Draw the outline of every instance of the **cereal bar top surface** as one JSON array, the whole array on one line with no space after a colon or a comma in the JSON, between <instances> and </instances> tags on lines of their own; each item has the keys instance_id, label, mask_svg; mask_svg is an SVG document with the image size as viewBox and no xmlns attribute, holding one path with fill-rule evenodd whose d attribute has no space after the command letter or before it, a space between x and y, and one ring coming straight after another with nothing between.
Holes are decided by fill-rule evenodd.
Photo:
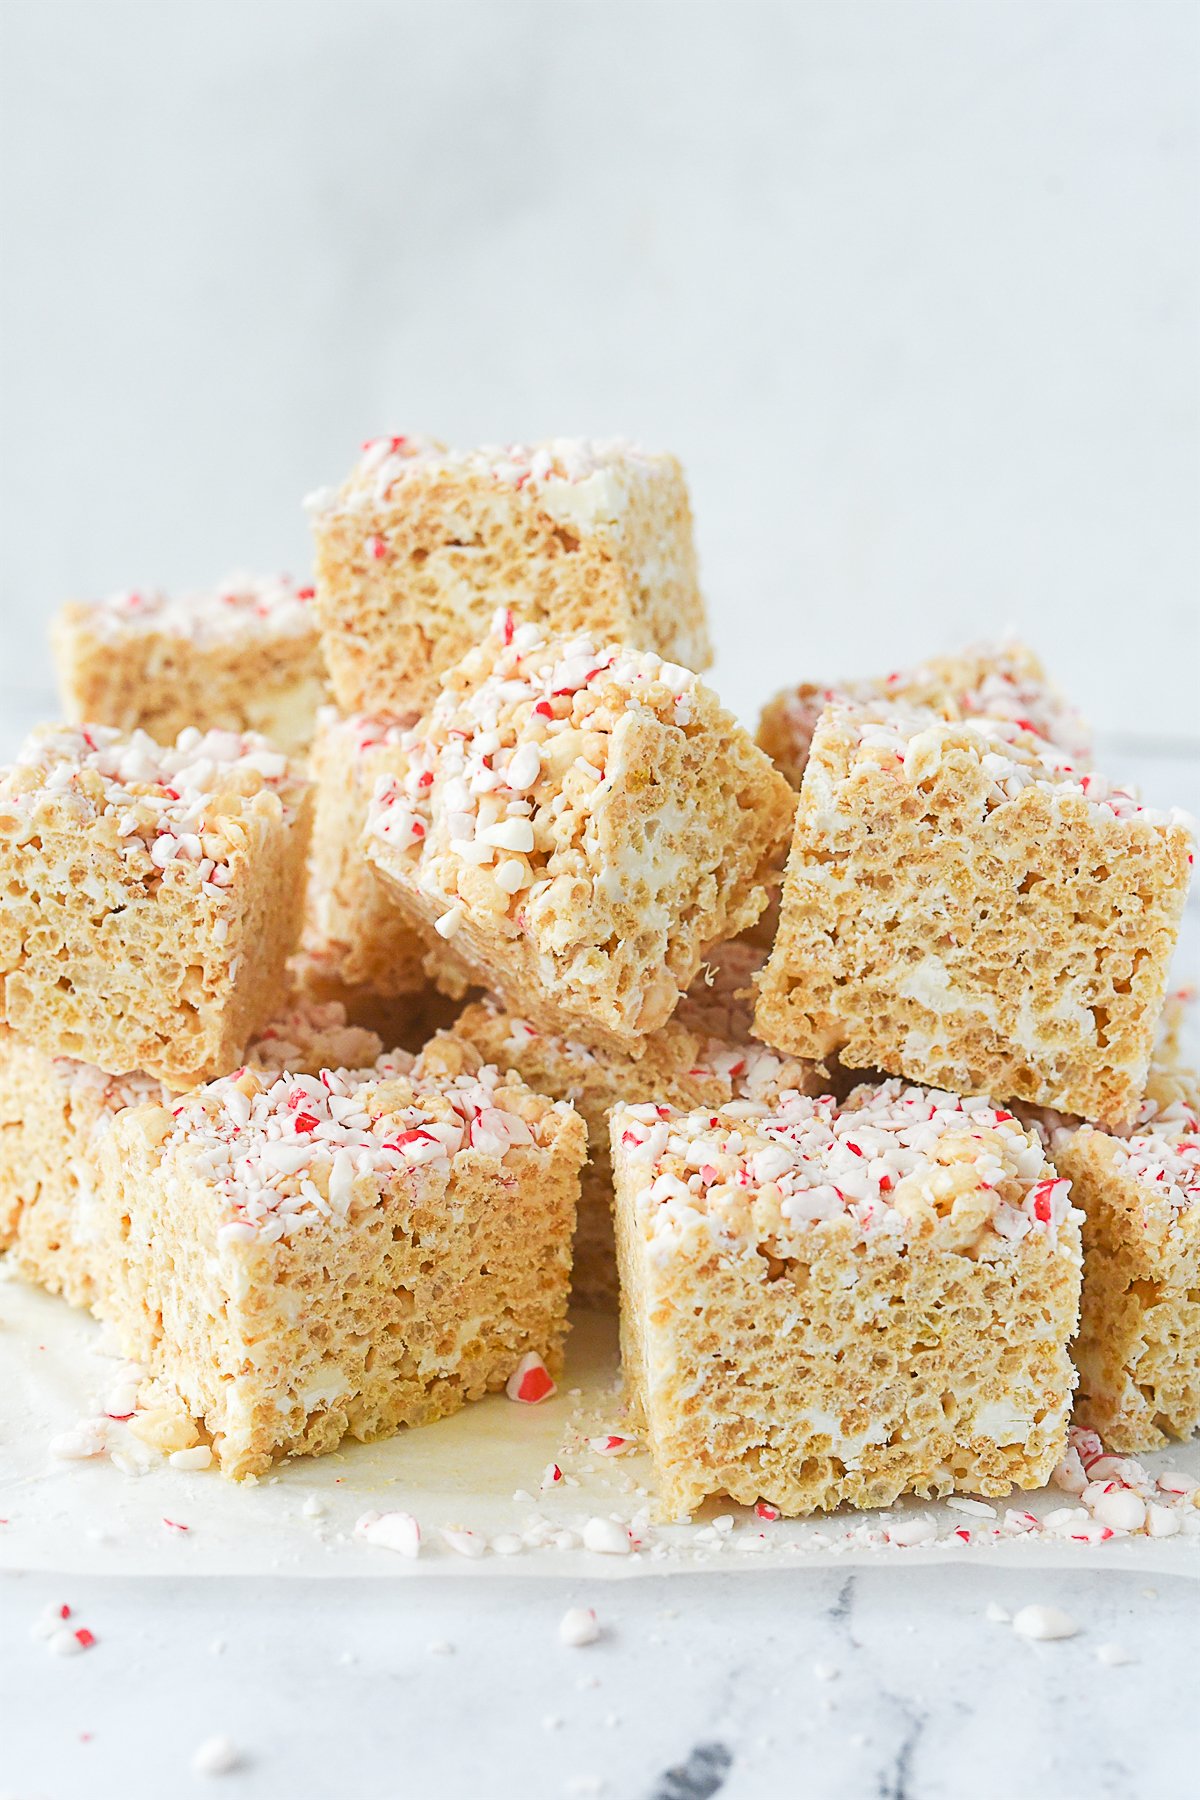
<instances>
[{"instance_id":1,"label":"cereal bar top surface","mask_svg":"<svg viewBox=\"0 0 1200 1800\"><path fill-rule=\"evenodd\" d=\"M262 792L278 796L286 822L293 817L307 786L296 768L262 736L186 728L173 746L160 745L141 729L128 734L107 726L49 726L31 734L12 765L0 772L0 826L29 824L48 802L67 812L83 826L111 816L123 854L146 850L160 868L176 858L221 867L230 848L211 817L221 796L250 800Z\"/></svg>"},{"instance_id":2,"label":"cereal bar top surface","mask_svg":"<svg viewBox=\"0 0 1200 1800\"><path fill-rule=\"evenodd\" d=\"M98 1112L113 1116L128 1107L149 1102L170 1104L174 1097L157 1079L138 1071L116 1076L108 1074L94 1065L66 1057L48 1059L55 1079L76 1103L82 1102Z\"/></svg>"},{"instance_id":3,"label":"cereal bar top surface","mask_svg":"<svg viewBox=\"0 0 1200 1800\"><path fill-rule=\"evenodd\" d=\"M1088 771L1079 772L1068 753L1016 721L987 717L950 721L932 720L928 714L872 702L868 705L836 704L829 711L834 728L856 744L855 762L870 762L903 774L914 784L934 773L949 748L967 747L990 780L987 804L990 810L1016 798L1030 786L1062 798L1072 796L1085 802L1096 816L1160 827L1181 827L1195 835L1198 822L1182 809L1161 810L1142 806L1137 790ZM815 798L820 801L822 784L819 772L815 777Z\"/></svg>"},{"instance_id":4,"label":"cereal bar top surface","mask_svg":"<svg viewBox=\"0 0 1200 1800\"><path fill-rule=\"evenodd\" d=\"M453 875L464 862L492 871L488 910L496 917L495 888L510 913L539 899L564 854L587 850L587 821L607 790L607 761L613 734L623 715L640 712L686 729L694 718L695 675L650 653L596 644L588 635L548 642L535 623L516 624L510 611L499 612L489 639L449 672L430 712L404 741L407 768L401 777L382 776L376 784L367 832L420 862L422 887L450 898L458 890ZM439 929L451 936L456 918L452 907Z\"/></svg>"},{"instance_id":5,"label":"cereal bar top surface","mask_svg":"<svg viewBox=\"0 0 1200 1800\"><path fill-rule=\"evenodd\" d=\"M515 490L583 483L623 466L648 472L672 466L674 459L647 451L631 441L620 439L557 438L537 443L455 449L434 438L413 434L375 438L364 443L358 463L339 490L322 489L307 502L312 513L372 506L390 501L395 490L416 473L439 472L478 475Z\"/></svg>"},{"instance_id":6,"label":"cereal bar top surface","mask_svg":"<svg viewBox=\"0 0 1200 1800\"><path fill-rule=\"evenodd\" d=\"M755 1098L778 1091L789 1068L794 1082L796 1063L788 1063L768 1047L755 1041L732 1043L718 1037L694 1032L673 1018L654 1041L675 1053L686 1044L696 1050L695 1060L672 1070L677 1076L690 1080L723 1082L732 1097ZM619 1051L593 1046L577 1038L543 1032L527 1020L509 1012L488 996L477 1005L480 1012L490 1016L491 1026L505 1030L503 1040L490 1039L492 1045L506 1050L515 1060L538 1041L572 1070L599 1069L608 1072L619 1085L620 1074L629 1067L629 1058Z\"/></svg>"},{"instance_id":7,"label":"cereal bar top surface","mask_svg":"<svg viewBox=\"0 0 1200 1800\"><path fill-rule=\"evenodd\" d=\"M998 643L981 643L877 678L854 680L823 688L804 685L785 696L785 711L793 727L803 735L810 735L825 705L847 700L865 703L882 700L911 709L927 709L946 718L986 717L1006 720L1051 741L1082 765L1091 757L1091 735L1086 723L1047 676L1034 652L1012 638Z\"/></svg>"},{"instance_id":8,"label":"cereal bar top surface","mask_svg":"<svg viewBox=\"0 0 1200 1800\"><path fill-rule=\"evenodd\" d=\"M416 1079L411 1073L411 1057L385 1055L367 1070L322 1070L318 1076L240 1070L175 1103L163 1149L185 1151L189 1167L219 1193L221 1211L219 1242L273 1242L324 1221L347 1221L374 1202L374 1184L397 1173L434 1165L442 1173L462 1149L503 1159L510 1149L544 1145L548 1118L571 1108L548 1102L490 1066L468 1076Z\"/></svg>"},{"instance_id":9,"label":"cereal bar top surface","mask_svg":"<svg viewBox=\"0 0 1200 1800\"><path fill-rule=\"evenodd\" d=\"M894 1247L919 1236L950 1249L972 1249L989 1239L997 1250L1014 1248L1033 1233L1054 1240L1072 1214L1069 1183L1056 1175L1038 1141L1009 1113L983 1098L963 1097L891 1081L856 1089L844 1104L789 1092L770 1102L736 1101L717 1111L676 1112L665 1106L624 1106L613 1113L614 1150L650 1175L639 1199L642 1223L650 1241L662 1239L665 1248L701 1224L723 1237L769 1246L781 1258L798 1251L813 1232L847 1231L856 1242Z\"/></svg>"},{"instance_id":10,"label":"cereal bar top surface","mask_svg":"<svg viewBox=\"0 0 1200 1800\"><path fill-rule=\"evenodd\" d=\"M335 707L319 708L317 715L318 736L336 738L354 753L361 754L381 746L399 746L418 721L419 715L415 710L404 714L388 713L340 715Z\"/></svg>"},{"instance_id":11,"label":"cereal bar top surface","mask_svg":"<svg viewBox=\"0 0 1200 1800\"><path fill-rule=\"evenodd\" d=\"M1116 1170L1143 1189L1153 1209L1176 1215L1200 1204L1200 1078L1190 1071L1171 1082L1161 1098L1146 1098L1132 1127L1112 1139Z\"/></svg>"},{"instance_id":12,"label":"cereal bar top surface","mask_svg":"<svg viewBox=\"0 0 1200 1800\"><path fill-rule=\"evenodd\" d=\"M315 636L314 587L296 583L288 575L258 576L235 574L208 590L171 594L155 589L126 590L83 605L89 627L97 637L112 640L156 633L204 646L242 639Z\"/></svg>"}]
</instances>

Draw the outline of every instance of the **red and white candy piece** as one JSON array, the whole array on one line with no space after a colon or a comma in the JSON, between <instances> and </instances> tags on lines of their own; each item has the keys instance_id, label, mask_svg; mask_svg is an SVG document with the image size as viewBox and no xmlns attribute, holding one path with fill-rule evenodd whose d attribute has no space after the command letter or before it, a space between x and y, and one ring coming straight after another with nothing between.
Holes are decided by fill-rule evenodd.
<instances>
[{"instance_id":1,"label":"red and white candy piece","mask_svg":"<svg viewBox=\"0 0 1200 1800\"><path fill-rule=\"evenodd\" d=\"M478 1559L484 1557L488 1546L486 1537L469 1529L456 1527L442 1528L440 1535L449 1550L468 1559Z\"/></svg>"},{"instance_id":2,"label":"red and white candy piece","mask_svg":"<svg viewBox=\"0 0 1200 1800\"><path fill-rule=\"evenodd\" d=\"M521 1358L507 1381L505 1391L510 1400L528 1404L537 1404L552 1396L556 1391L556 1387L541 1357L535 1352L529 1352Z\"/></svg>"},{"instance_id":3,"label":"red and white candy piece","mask_svg":"<svg viewBox=\"0 0 1200 1800\"><path fill-rule=\"evenodd\" d=\"M610 1433L588 1439L590 1449L598 1454L609 1456L619 1456L635 1450L638 1446L635 1439L620 1434Z\"/></svg>"},{"instance_id":4,"label":"red and white candy piece","mask_svg":"<svg viewBox=\"0 0 1200 1800\"><path fill-rule=\"evenodd\" d=\"M560 1641L568 1647L582 1647L595 1643L601 1634L595 1610L591 1608L574 1607L567 1610L560 1621L558 1633Z\"/></svg>"},{"instance_id":5,"label":"red and white candy piece","mask_svg":"<svg viewBox=\"0 0 1200 1800\"><path fill-rule=\"evenodd\" d=\"M417 1558L420 1552L421 1535L418 1521L413 1515L398 1511L383 1513L370 1511L360 1516L355 1525L355 1534L371 1545L392 1551L411 1559Z\"/></svg>"}]
</instances>

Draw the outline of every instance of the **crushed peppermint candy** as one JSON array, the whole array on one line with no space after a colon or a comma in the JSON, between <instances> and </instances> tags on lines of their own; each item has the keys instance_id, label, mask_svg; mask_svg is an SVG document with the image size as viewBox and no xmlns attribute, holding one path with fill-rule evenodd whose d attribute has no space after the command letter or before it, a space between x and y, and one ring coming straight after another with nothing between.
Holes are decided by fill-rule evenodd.
<instances>
[{"instance_id":1,"label":"crushed peppermint candy","mask_svg":"<svg viewBox=\"0 0 1200 1800\"><path fill-rule=\"evenodd\" d=\"M232 1741L226 1736L213 1736L203 1741L195 1750L191 1759L191 1766L194 1773L211 1776L220 1776L234 1772L243 1766L243 1758Z\"/></svg>"},{"instance_id":2,"label":"crushed peppermint candy","mask_svg":"<svg viewBox=\"0 0 1200 1800\"><path fill-rule=\"evenodd\" d=\"M419 727L403 736L402 772L378 775L368 816L368 838L411 861L411 873L425 896L440 908L435 927L446 938L458 931L465 914L482 908L493 922L507 915L533 918L554 905L554 877L576 884L578 859L595 810L608 792L607 764L612 735L623 716L649 714L685 727L691 722L695 675L650 653L597 644L587 635L549 642L535 623L516 623L508 610L500 610L489 639L446 676L441 692Z\"/></svg>"},{"instance_id":3,"label":"crushed peppermint candy","mask_svg":"<svg viewBox=\"0 0 1200 1800\"><path fill-rule=\"evenodd\" d=\"M1117 1172L1137 1184L1147 1195L1153 1208L1174 1215L1200 1203L1200 1095L1194 1090L1189 1097L1178 1097L1165 1104L1149 1098L1143 1104L1133 1125L1112 1137L1112 1152ZM1083 1127L1080 1137L1091 1128Z\"/></svg>"},{"instance_id":4,"label":"crushed peppermint candy","mask_svg":"<svg viewBox=\"0 0 1200 1800\"><path fill-rule=\"evenodd\" d=\"M1069 1186L1046 1161L1040 1142L1009 1112L980 1097L964 1097L890 1081L857 1089L842 1106L832 1098L787 1092L768 1102L735 1101L716 1110L677 1111L662 1105L621 1106L611 1113L614 1150L632 1169L647 1168L637 1207L648 1234L671 1241L701 1226L728 1238L744 1238L783 1257L811 1229L848 1223L862 1239L884 1233L900 1241L923 1222L939 1225L957 1243L975 1245L988 1230L999 1244L1014 1246L1031 1233L1053 1236L1073 1217Z\"/></svg>"},{"instance_id":5,"label":"crushed peppermint candy","mask_svg":"<svg viewBox=\"0 0 1200 1800\"><path fill-rule=\"evenodd\" d=\"M0 773L1 809L12 809L18 821L35 830L40 808L48 802L71 810L83 826L111 819L119 855L146 880L155 879L176 862L195 870L205 895L219 900L230 884L233 844L222 828L222 814L233 796L249 801L266 792L278 797L285 823L294 817L306 784L298 769L264 737L227 731L184 729L173 746L161 746L140 729L128 734L103 725L44 727L27 738L14 763Z\"/></svg>"},{"instance_id":6,"label":"crushed peppermint candy","mask_svg":"<svg viewBox=\"0 0 1200 1800\"><path fill-rule=\"evenodd\" d=\"M413 1515L400 1511L385 1512L369 1511L359 1517L355 1525L355 1534L371 1545L398 1553L411 1560L420 1556L421 1534L419 1523Z\"/></svg>"},{"instance_id":7,"label":"crushed peppermint candy","mask_svg":"<svg viewBox=\"0 0 1200 1800\"><path fill-rule=\"evenodd\" d=\"M554 439L540 443L453 449L433 437L410 434L378 437L364 442L359 462L340 491L324 490L310 499L310 509L317 512L378 504L392 498L393 489L417 472L476 475L517 490L555 484L578 484L629 465L652 471L670 462L625 439Z\"/></svg>"},{"instance_id":8,"label":"crushed peppermint candy","mask_svg":"<svg viewBox=\"0 0 1200 1800\"><path fill-rule=\"evenodd\" d=\"M1076 1620L1066 1612L1051 1606L1032 1604L1019 1609L1012 1619L1012 1629L1018 1635L1034 1641L1051 1641L1067 1639L1078 1634L1080 1628Z\"/></svg>"},{"instance_id":9,"label":"crushed peppermint candy","mask_svg":"<svg viewBox=\"0 0 1200 1800\"><path fill-rule=\"evenodd\" d=\"M596 1642L601 1634L594 1608L574 1607L567 1610L560 1621L558 1632L560 1642L569 1647L584 1647Z\"/></svg>"},{"instance_id":10,"label":"crushed peppermint candy","mask_svg":"<svg viewBox=\"0 0 1200 1800\"><path fill-rule=\"evenodd\" d=\"M506 1382L505 1391L509 1399L526 1404L537 1404L553 1396L557 1390L541 1356L534 1352L529 1352L521 1358Z\"/></svg>"},{"instance_id":11,"label":"crushed peppermint candy","mask_svg":"<svg viewBox=\"0 0 1200 1800\"><path fill-rule=\"evenodd\" d=\"M914 785L936 772L950 747L968 745L989 782L987 805L990 810L1015 800L1030 787L1061 801L1083 801L1095 817L1159 828L1181 828L1195 837L1200 824L1180 807L1163 811L1142 806L1137 790L1117 784L1092 771L1080 772L1070 755L1029 728L1027 721L977 717L950 721L880 705L835 707L831 709L836 728L856 740L858 761L873 763Z\"/></svg>"},{"instance_id":12,"label":"crushed peppermint candy","mask_svg":"<svg viewBox=\"0 0 1200 1800\"><path fill-rule=\"evenodd\" d=\"M829 686L805 684L778 697L774 707L781 712L793 740L787 759L800 767L821 714L829 704L884 702L950 720L981 716L1010 723L1033 733L1070 754L1078 768L1086 767L1091 757L1091 734L1083 720L1047 678L1036 658L1022 643L1010 640L969 646L959 653L931 658L908 669L892 671L882 678L846 681Z\"/></svg>"},{"instance_id":13,"label":"crushed peppermint candy","mask_svg":"<svg viewBox=\"0 0 1200 1800\"><path fill-rule=\"evenodd\" d=\"M380 1182L427 1167L440 1174L462 1149L503 1159L511 1149L537 1148L545 1103L490 1065L462 1077L406 1074L393 1056L384 1055L372 1070L322 1070L318 1076L242 1069L176 1101L163 1155L179 1154L218 1193L225 1216L216 1233L219 1249L243 1243L272 1243L315 1225L350 1221L377 1204Z\"/></svg>"},{"instance_id":14,"label":"crushed peppermint candy","mask_svg":"<svg viewBox=\"0 0 1200 1800\"><path fill-rule=\"evenodd\" d=\"M200 646L247 639L316 636L313 586L295 583L288 575L260 576L234 574L207 590L170 595L158 589L125 590L83 605L81 611L92 634L105 640L152 634L181 639Z\"/></svg>"}]
</instances>

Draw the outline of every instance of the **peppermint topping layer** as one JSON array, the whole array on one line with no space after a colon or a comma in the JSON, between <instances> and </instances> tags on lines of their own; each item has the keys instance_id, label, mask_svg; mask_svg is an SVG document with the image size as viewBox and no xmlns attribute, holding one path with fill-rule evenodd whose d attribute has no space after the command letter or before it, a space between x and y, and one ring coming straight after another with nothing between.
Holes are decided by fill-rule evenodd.
<instances>
[{"instance_id":1,"label":"peppermint topping layer","mask_svg":"<svg viewBox=\"0 0 1200 1800\"><path fill-rule=\"evenodd\" d=\"M397 851L412 854L422 889L448 906L437 928L450 937L462 918L461 900L496 917L534 905L548 891L557 855L587 847L588 819L605 792L610 739L622 715L644 709L683 727L691 722L695 675L656 656L613 646L598 647L588 635L548 643L535 623L516 624L510 611L497 614L491 638L451 671L428 717L403 741L408 765L402 778L381 777L370 809L368 832Z\"/></svg>"},{"instance_id":2,"label":"peppermint topping layer","mask_svg":"<svg viewBox=\"0 0 1200 1800\"><path fill-rule=\"evenodd\" d=\"M536 1146L545 1102L513 1086L493 1067L482 1068L476 1076L417 1080L406 1073L411 1059L383 1056L369 1071L322 1070L318 1077L286 1074L274 1080L248 1069L219 1080L176 1104L165 1148L187 1148L189 1166L217 1188L225 1217L219 1229L220 1243L273 1242L324 1221L348 1221L375 1204L377 1183L395 1174L431 1166L443 1172L461 1149L503 1158L509 1149Z\"/></svg>"},{"instance_id":3,"label":"peppermint topping layer","mask_svg":"<svg viewBox=\"0 0 1200 1800\"><path fill-rule=\"evenodd\" d=\"M1164 1105L1147 1100L1132 1130L1118 1139L1117 1161L1123 1173L1151 1191L1159 1202L1177 1212L1200 1203L1200 1102L1194 1092L1190 1098L1178 1098Z\"/></svg>"},{"instance_id":4,"label":"peppermint topping layer","mask_svg":"<svg viewBox=\"0 0 1200 1800\"><path fill-rule=\"evenodd\" d=\"M914 784L934 773L950 746L968 737L990 782L988 802L990 809L1015 799L1031 786L1059 797L1072 794L1084 800L1097 815L1155 826L1181 826L1194 833L1198 827L1189 814L1175 807L1166 812L1142 806L1135 788L1118 785L1093 772L1077 772L1069 755L1019 722L998 718L976 718L953 721L930 720L929 714L875 705L834 708L839 723L855 737L864 757L885 767L901 769Z\"/></svg>"},{"instance_id":5,"label":"peppermint topping layer","mask_svg":"<svg viewBox=\"0 0 1200 1800\"><path fill-rule=\"evenodd\" d=\"M335 708L324 707L318 710L317 720L318 732L335 731L359 754L381 746L401 746L417 722L419 715L414 711L402 716L379 714L357 714L340 718Z\"/></svg>"},{"instance_id":6,"label":"peppermint topping layer","mask_svg":"<svg viewBox=\"0 0 1200 1800\"><path fill-rule=\"evenodd\" d=\"M845 1222L866 1242L885 1236L898 1241L933 1230L959 1248L972 1247L989 1232L999 1248L1038 1232L1053 1239L1070 1213L1069 1183L1059 1178L1012 1114L981 1098L961 1097L891 1081L856 1090L842 1107L829 1096L811 1098L788 1092L772 1103L736 1101L718 1111L675 1112L664 1106L621 1107L614 1112L614 1141L631 1165L650 1165L651 1179L638 1202L650 1236L671 1241L699 1224L784 1258L814 1229Z\"/></svg>"},{"instance_id":7,"label":"peppermint topping layer","mask_svg":"<svg viewBox=\"0 0 1200 1800\"><path fill-rule=\"evenodd\" d=\"M113 816L123 856L146 853L160 870L176 858L199 865L203 883L218 890L228 883L230 846L218 822L208 819L218 796L250 798L267 790L280 798L285 820L292 818L304 787L286 758L260 736L215 730L202 734L191 727L180 734L175 746L161 746L140 729L128 735L110 727L52 727L33 733L3 777L4 796L0 806L0 830L10 809L13 824L27 823L46 800L58 800L76 809L84 822Z\"/></svg>"},{"instance_id":8,"label":"peppermint topping layer","mask_svg":"<svg viewBox=\"0 0 1200 1800\"><path fill-rule=\"evenodd\" d=\"M300 585L287 576L254 577L238 573L209 590L170 595L158 590L127 590L88 604L88 623L95 635L114 640L124 636L152 633L186 639L201 646L244 638L315 635L316 629L312 606L314 588Z\"/></svg>"},{"instance_id":9,"label":"peppermint topping layer","mask_svg":"<svg viewBox=\"0 0 1200 1800\"><path fill-rule=\"evenodd\" d=\"M1056 745L1079 766L1085 765L1091 754L1090 732L1078 714L1045 676L1032 652L1016 641L970 646L958 654L937 657L877 679L849 681L823 689L805 686L790 694L785 708L790 725L807 742L825 705L849 701L866 704L882 700L914 710L927 709L948 720L978 716L1010 722Z\"/></svg>"},{"instance_id":10,"label":"peppermint topping layer","mask_svg":"<svg viewBox=\"0 0 1200 1800\"><path fill-rule=\"evenodd\" d=\"M786 1065L777 1054L758 1042L733 1044L713 1036L701 1036L697 1060L678 1074L692 1080L723 1082L732 1098L759 1099L777 1092ZM508 1029L507 1043L514 1060L533 1042L542 1037L554 1051L577 1068L588 1064L616 1071L622 1065L622 1057L592 1047L579 1040L540 1032L533 1024L514 1015L503 1015ZM484 1002L495 1017L497 1010L490 1002ZM674 1035L673 1021L664 1030Z\"/></svg>"},{"instance_id":11,"label":"peppermint topping layer","mask_svg":"<svg viewBox=\"0 0 1200 1800\"><path fill-rule=\"evenodd\" d=\"M360 461L339 494L323 490L309 500L310 509L321 512L335 505L352 506L384 502L392 496L393 489L416 470L479 474L514 489L560 483L577 484L618 465L632 463L648 469L661 465L665 460L624 439L599 440L560 438L534 444L513 444L456 450L433 438L415 435L374 438L364 443Z\"/></svg>"}]
</instances>

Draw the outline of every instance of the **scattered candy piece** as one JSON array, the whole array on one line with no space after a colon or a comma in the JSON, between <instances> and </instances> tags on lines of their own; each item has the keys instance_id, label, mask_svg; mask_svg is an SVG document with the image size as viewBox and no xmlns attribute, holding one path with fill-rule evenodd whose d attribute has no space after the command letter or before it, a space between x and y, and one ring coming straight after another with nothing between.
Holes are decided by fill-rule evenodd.
<instances>
[{"instance_id":1,"label":"scattered candy piece","mask_svg":"<svg viewBox=\"0 0 1200 1800\"><path fill-rule=\"evenodd\" d=\"M588 1439L589 1447L596 1453L608 1456L619 1456L637 1448L636 1440L620 1434L607 1434Z\"/></svg>"},{"instance_id":2,"label":"scattered candy piece","mask_svg":"<svg viewBox=\"0 0 1200 1800\"><path fill-rule=\"evenodd\" d=\"M595 1553L626 1555L631 1552L632 1546L627 1528L613 1520L595 1515L587 1521L583 1528L582 1536L584 1548Z\"/></svg>"},{"instance_id":3,"label":"scattered candy piece","mask_svg":"<svg viewBox=\"0 0 1200 1800\"><path fill-rule=\"evenodd\" d=\"M199 1774L217 1776L232 1773L242 1765L242 1757L230 1739L224 1736L214 1736L201 1743L193 1754L191 1761L192 1770Z\"/></svg>"},{"instance_id":4,"label":"scattered candy piece","mask_svg":"<svg viewBox=\"0 0 1200 1800\"><path fill-rule=\"evenodd\" d=\"M536 1404L552 1396L556 1391L556 1385L551 1378L541 1357L536 1352L529 1352L521 1358L507 1381L505 1390L509 1399L527 1404Z\"/></svg>"},{"instance_id":5,"label":"scattered candy piece","mask_svg":"<svg viewBox=\"0 0 1200 1800\"><path fill-rule=\"evenodd\" d=\"M1008 1609L995 1602L989 1602L985 1610L985 1616L990 1622L1001 1623L1011 1623L1012 1615Z\"/></svg>"},{"instance_id":6,"label":"scattered candy piece","mask_svg":"<svg viewBox=\"0 0 1200 1800\"><path fill-rule=\"evenodd\" d=\"M1098 1661L1105 1666L1112 1667L1124 1666L1132 1663L1136 1660L1133 1655L1120 1645L1113 1643L1106 1643L1097 1647L1095 1654Z\"/></svg>"},{"instance_id":7,"label":"scattered candy piece","mask_svg":"<svg viewBox=\"0 0 1200 1800\"><path fill-rule=\"evenodd\" d=\"M176 1450L170 1453L167 1460L171 1467L187 1471L207 1470L214 1460L211 1448L208 1444Z\"/></svg>"},{"instance_id":8,"label":"scattered candy piece","mask_svg":"<svg viewBox=\"0 0 1200 1800\"><path fill-rule=\"evenodd\" d=\"M50 1455L61 1460L85 1460L102 1454L106 1447L106 1420L102 1418L80 1420L75 1426L51 1438L49 1446Z\"/></svg>"},{"instance_id":9,"label":"scattered candy piece","mask_svg":"<svg viewBox=\"0 0 1200 1800\"><path fill-rule=\"evenodd\" d=\"M420 1550L420 1527L415 1517L410 1514L398 1511L383 1513L369 1511L357 1519L354 1533L373 1546L391 1550L411 1559L418 1557Z\"/></svg>"},{"instance_id":10,"label":"scattered candy piece","mask_svg":"<svg viewBox=\"0 0 1200 1800\"><path fill-rule=\"evenodd\" d=\"M937 1537L937 1527L933 1520L922 1516L900 1518L888 1524L886 1528L886 1535L889 1543L900 1546L907 1547L931 1541Z\"/></svg>"},{"instance_id":11,"label":"scattered candy piece","mask_svg":"<svg viewBox=\"0 0 1200 1800\"><path fill-rule=\"evenodd\" d=\"M560 1621L558 1635L563 1644L572 1647L582 1647L596 1642L601 1634L594 1608L569 1608Z\"/></svg>"},{"instance_id":12,"label":"scattered candy piece","mask_svg":"<svg viewBox=\"0 0 1200 1800\"><path fill-rule=\"evenodd\" d=\"M478 1559L485 1555L487 1548L487 1539L479 1533L463 1528L443 1528L440 1534L447 1547L455 1553L471 1559Z\"/></svg>"},{"instance_id":13,"label":"scattered candy piece","mask_svg":"<svg viewBox=\"0 0 1200 1800\"><path fill-rule=\"evenodd\" d=\"M1077 1634L1080 1628L1072 1616L1055 1607L1033 1604L1022 1608L1013 1616L1012 1627L1017 1634L1030 1640L1049 1641L1069 1638Z\"/></svg>"}]
</instances>

